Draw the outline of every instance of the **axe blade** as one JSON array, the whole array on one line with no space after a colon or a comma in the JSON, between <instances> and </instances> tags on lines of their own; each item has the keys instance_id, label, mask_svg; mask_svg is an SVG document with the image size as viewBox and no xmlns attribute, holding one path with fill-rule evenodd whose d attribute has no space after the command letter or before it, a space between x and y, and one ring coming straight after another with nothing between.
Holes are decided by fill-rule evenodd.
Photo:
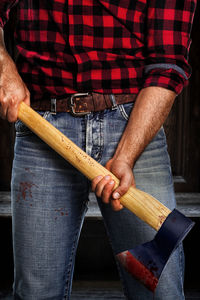
<instances>
[{"instance_id":1,"label":"axe blade","mask_svg":"<svg viewBox=\"0 0 200 300\"><path fill-rule=\"evenodd\" d=\"M168 215L168 216L162 225L152 241L139 245L134 248L130 250L124 251L116 255L117 258L122 265L132 276L140 281L150 290L154 292L157 286L160 276L168 261L171 255L178 246L183 240L192 228L194 226L194 222L175 209Z\"/></svg>"}]
</instances>

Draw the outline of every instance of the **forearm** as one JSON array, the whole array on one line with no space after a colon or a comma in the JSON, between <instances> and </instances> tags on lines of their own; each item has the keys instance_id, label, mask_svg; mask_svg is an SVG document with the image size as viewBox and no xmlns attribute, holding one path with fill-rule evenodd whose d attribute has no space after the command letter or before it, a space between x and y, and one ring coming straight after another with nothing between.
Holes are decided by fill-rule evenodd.
<instances>
[{"instance_id":1,"label":"forearm","mask_svg":"<svg viewBox=\"0 0 200 300\"><path fill-rule=\"evenodd\" d=\"M4 42L4 37L3 30L0 26L0 117L14 123L17 119L18 108L21 101L26 102L29 106L30 102L30 94L27 88L21 78L14 62L6 50Z\"/></svg>"},{"instance_id":2,"label":"forearm","mask_svg":"<svg viewBox=\"0 0 200 300\"><path fill-rule=\"evenodd\" d=\"M126 161L131 167L133 167L137 159L158 131L163 124L167 117L175 100L176 94L169 90L163 88L151 86L141 90L137 98L136 102L132 111L130 117L129 121L114 155L114 159Z\"/></svg>"}]
</instances>

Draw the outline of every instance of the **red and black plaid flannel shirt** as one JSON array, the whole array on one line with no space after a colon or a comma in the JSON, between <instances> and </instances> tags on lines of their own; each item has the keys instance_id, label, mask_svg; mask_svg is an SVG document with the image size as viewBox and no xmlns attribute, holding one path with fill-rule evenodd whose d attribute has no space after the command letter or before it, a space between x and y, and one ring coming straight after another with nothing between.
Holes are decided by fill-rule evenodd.
<instances>
[{"instance_id":1,"label":"red and black plaid flannel shirt","mask_svg":"<svg viewBox=\"0 0 200 300\"><path fill-rule=\"evenodd\" d=\"M35 99L41 98L45 96L61 96L77 92L92 91L103 93L137 93L141 88L151 86L160 86L174 91L178 94L187 83L191 72L188 62L188 55L190 44L190 32L197 0L67 0L0 0L0 23L3 27L9 17L9 10L17 4L17 23L15 31L15 37L19 54L17 62L18 68L21 75Z\"/></svg>"}]
</instances>

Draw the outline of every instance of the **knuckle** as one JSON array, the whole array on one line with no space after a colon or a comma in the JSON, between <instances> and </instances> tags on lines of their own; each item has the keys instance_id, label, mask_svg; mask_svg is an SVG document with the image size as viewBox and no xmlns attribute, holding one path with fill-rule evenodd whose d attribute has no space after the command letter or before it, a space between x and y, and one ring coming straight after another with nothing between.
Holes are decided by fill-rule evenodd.
<instances>
[{"instance_id":1,"label":"knuckle","mask_svg":"<svg viewBox=\"0 0 200 300\"><path fill-rule=\"evenodd\" d=\"M128 189L123 189L120 194L122 196L127 193Z\"/></svg>"},{"instance_id":2,"label":"knuckle","mask_svg":"<svg viewBox=\"0 0 200 300\"><path fill-rule=\"evenodd\" d=\"M4 97L3 96L0 100L1 105L4 106L7 104L7 99Z\"/></svg>"},{"instance_id":3,"label":"knuckle","mask_svg":"<svg viewBox=\"0 0 200 300\"><path fill-rule=\"evenodd\" d=\"M115 200L114 202L113 200L111 204L114 211L119 211L121 208L119 202L120 201Z\"/></svg>"},{"instance_id":4,"label":"knuckle","mask_svg":"<svg viewBox=\"0 0 200 300\"><path fill-rule=\"evenodd\" d=\"M100 181L102 177L103 176L98 176L94 178L91 183L92 191L96 191L94 190L96 189L98 184Z\"/></svg>"},{"instance_id":5,"label":"knuckle","mask_svg":"<svg viewBox=\"0 0 200 300\"><path fill-rule=\"evenodd\" d=\"M125 180L121 181L119 188L122 193L126 193L128 190L131 184L132 183L128 181L130 180L127 180L123 179Z\"/></svg>"},{"instance_id":6,"label":"knuckle","mask_svg":"<svg viewBox=\"0 0 200 300\"><path fill-rule=\"evenodd\" d=\"M121 187L117 190L117 193L119 193L120 197L124 195L128 190L127 188Z\"/></svg>"},{"instance_id":7,"label":"knuckle","mask_svg":"<svg viewBox=\"0 0 200 300\"><path fill-rule=\"evenodd\" d=\"M129 188L129 186L130 185L127 184L123 185L122 190L122 192L127 192Z\"/></svg>"},{"instance_id":8,"label":"knuckle","mask_svg":"<svg viewBox=\"0 0 200 300\"><path fill-rule=\"evenodd\" d=\"M103 188L105 189L102 191L102 197L106 200L108 200L110 197L111 193L110 189Z\"/></svg>"}]
</instances>

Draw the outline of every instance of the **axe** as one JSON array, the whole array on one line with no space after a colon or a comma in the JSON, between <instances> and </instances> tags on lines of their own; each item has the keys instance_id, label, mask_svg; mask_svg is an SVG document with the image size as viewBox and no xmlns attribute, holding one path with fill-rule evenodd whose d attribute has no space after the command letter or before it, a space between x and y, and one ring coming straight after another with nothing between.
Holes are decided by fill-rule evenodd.
<instances>
[{"instance_id":1,"label":"axe","mask_svg":"<svg viewBox=\"0 0 200 300\"><path fill-rule=\"evenodd\" d=\"M134 187L130 187L126 194L120 198L121 204L132 212L142 220L156 230L157 232L153 240L125 251L117 254L116 257L126 270L132 274L134 278L139 280L149 289L154 292L158 283L161 274L169 258L173 252L182 241L194 225L192 221L177 210L170 210L156 199L150 195ZM109 175L115 180L115 189L118 185L119 181L114 175L88 155L40 115L23 102L20 103L18 114L18 118L37 135L45 142L89 179L92 180L99 175Z\"/></svg>"}]
</instances>

